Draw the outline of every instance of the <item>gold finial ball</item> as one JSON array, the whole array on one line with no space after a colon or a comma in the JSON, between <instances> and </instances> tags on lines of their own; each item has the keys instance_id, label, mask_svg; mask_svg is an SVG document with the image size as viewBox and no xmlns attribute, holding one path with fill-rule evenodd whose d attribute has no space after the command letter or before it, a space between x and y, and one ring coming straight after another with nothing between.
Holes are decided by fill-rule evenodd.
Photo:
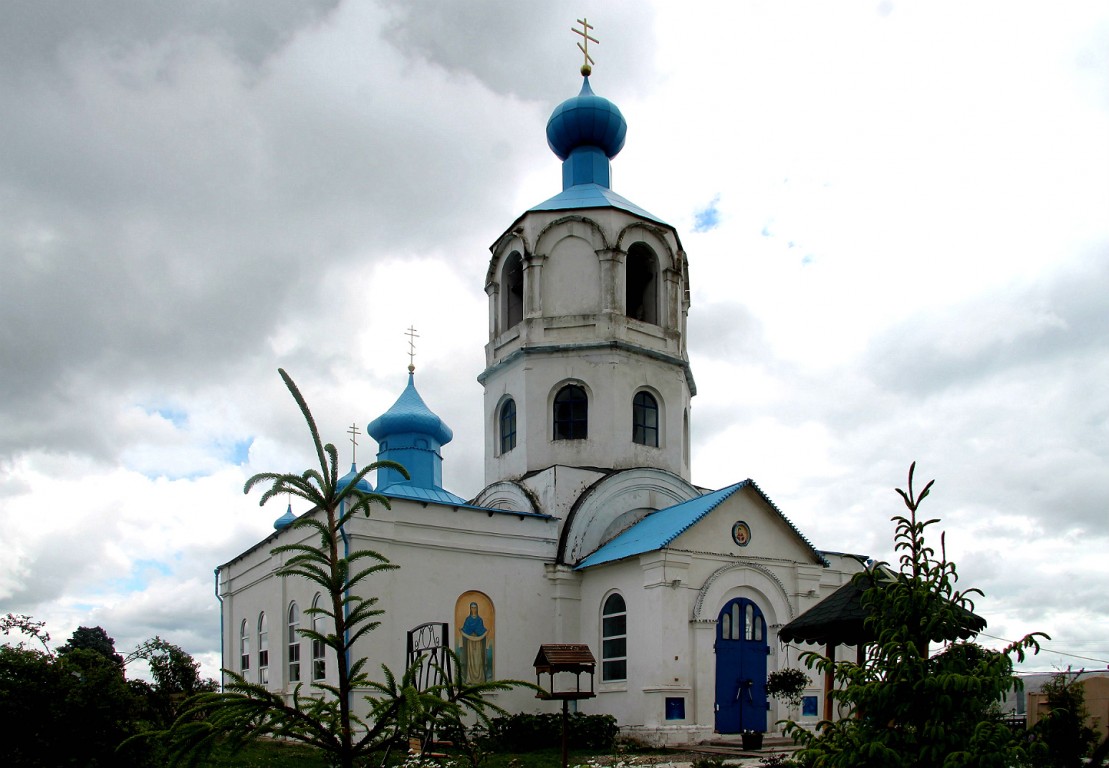
<instances>
[{"instance_id":1,"label":"gold finial ball","mask_svg":"<svg viewBox=\"0 0 1109 768\"><path fill-rule=\"evenodd\" d=\"M414 365L410 364L408 367L409 374L410 373L414 373L415 368Z\"/></svg>"},{"instance_id":2,"label":"gold finial ball","mask_svg":"<svg viewBox=\"0 0 1109 768\"><path fill-rule=\"evenodd\" d=\"M583 64L580 71L583 76L588 77L591 73L591 66L588 64Z\"/></svg>"}]
</instances>

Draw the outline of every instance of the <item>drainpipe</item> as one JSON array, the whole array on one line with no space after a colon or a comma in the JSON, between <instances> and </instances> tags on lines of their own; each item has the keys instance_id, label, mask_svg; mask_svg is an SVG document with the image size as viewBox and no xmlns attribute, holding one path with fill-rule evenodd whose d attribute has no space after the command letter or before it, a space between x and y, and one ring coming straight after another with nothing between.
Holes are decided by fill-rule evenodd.
<instances>
[{"instance_id":1,"label":"drainpipe","mask_svg":"<svg viewBox=\"0 0 1109 768\"><path fill-rule=\"evenodd\" d=\"M220 670L220 680L221 692L224 688L225 681L224 676L225 663L224 628L223 600L220 595L219 584L219 576L220 570L218 567L214 569L214 578L215 582L214 587L215 596L220 605L220 655L221 659Z\"/></svg>"},{"instance_id":2,"label":"drainpipe","mask_svg":"<svg viewBox=\"0 0 1109 768\"><path fill-rule=\"evenodd\" d=\"M344 558L349 558L350 544L349 538L344 528L340 526L339 531L343 542ZM349 645L345 651L346 665L349 673L351 659ZM349 625L345 621L344 643L348 643L350 635ZM349 601L344 599L344 618L349 620ZM353 708L353 697L354 693L352 687L348 694L348 706ZM349 588L344 591L344 597L349 598Z\"/></svg>"}]
</instances>

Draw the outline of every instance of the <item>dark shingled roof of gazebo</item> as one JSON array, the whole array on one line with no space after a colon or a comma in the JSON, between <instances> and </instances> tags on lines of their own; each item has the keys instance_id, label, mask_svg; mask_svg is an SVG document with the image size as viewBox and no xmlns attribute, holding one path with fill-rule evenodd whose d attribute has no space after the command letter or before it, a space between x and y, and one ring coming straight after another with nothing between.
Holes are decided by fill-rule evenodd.
<instances>
[{"instance_id":1,"label":"dark shingled roof of gazebo","mask_svg":"<svg viewBox=\"0 0 1109 768\"><path fill-rule=\"evenodd\" d=\"M576 667L589 668L595 667L596 662L587 644L543 644L540 648L534 663L538 672L541 667L545 671L552 669L556 671L572 671Z\"/></svg>"},{"instance_id":2,"label":"dark shingled roof of gazebo","mask_svg":"<svg viewBox=\"0 0 1109 768\"><path fill-rule=\"evenodd\" d=\"M856 646L861 642L870 642L875 639L872 632L864 623L870 611L862 605L862 594L873 585L873 578L869 573L858 575L819 603L780 629L778 633L780 641L794 643L807 642L811 643ZM965 609L961 609L966 613L966 621L957 636L963 640L986 628L986 620ZM933 637L933 641L954 640L950 637Z\"/></svg>"}]
</instances>

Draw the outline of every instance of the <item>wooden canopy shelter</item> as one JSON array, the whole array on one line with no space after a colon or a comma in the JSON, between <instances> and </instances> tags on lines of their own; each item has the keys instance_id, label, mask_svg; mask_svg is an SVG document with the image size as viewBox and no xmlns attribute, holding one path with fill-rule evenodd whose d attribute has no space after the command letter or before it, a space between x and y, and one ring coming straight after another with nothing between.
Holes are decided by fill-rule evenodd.
<instances>
[{"instance_id":1,"label":"wooden canopy shelter","mask_svg":"<svg viewBox=\"0 0 1109 768\"><path fill-rule=\"evenodd\" d=\"M787 643L814 643L825 646L827 658L835 661L835 648L840 645L856 646L857 664L862 665L865 659L865 645L876 640L872 629L865 623L871 612L862 602L863 594L875 585L874 576L871 572L862 572L822 601L780 629L778 635L781 641ZM968 610L960 608L960 612L965 614L955 637L932 637L931 641L947 641L970 638L987 627L986 620ZM832 706L831 693L834 683L833 673L830 669L825 675L824 719L832 720Z\"/></svg>"}]
</instances>

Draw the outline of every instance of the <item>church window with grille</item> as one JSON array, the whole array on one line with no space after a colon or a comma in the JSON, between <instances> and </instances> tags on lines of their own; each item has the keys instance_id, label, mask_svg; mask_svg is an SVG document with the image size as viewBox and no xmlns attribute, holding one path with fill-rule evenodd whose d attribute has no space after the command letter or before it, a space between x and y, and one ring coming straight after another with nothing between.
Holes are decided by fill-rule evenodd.
<instances>
[{"instance_id":1,"label":"church window with grille","mask_svg":"<svg viewBox=\"0 0 1109 768\"><path fill-rule=\"evenodd\" d=\"M313 637L312 642L312 680L320 680L326 677L325 643L321 640ZM327 617L321 613L313 613L312 622L313 630L321 635L326 635L327 631L325 622ZM322 609L320 595L317 594L313 601L313 609Z\"/></svg>"},{"instance_id":2,"label":"church window with grille","mask_svg":"<svg viewBox=\"0 0 1109 768\"><path fill-rule=\"evenodd\" d=\"M627 680L627 618L625 601L619 593L612 593L604 602L602 612L602 682Z\"/></svg>"},{"instance_id":3,"label":"church window with grille","mask_svg":"<svg viewBox=\"0 0 1109 768\"><path fill-rule=\"evenodd\" d=\"M258 682L264 685L268 683L268 663L269 659L268 628L266 614L263 612L259 614L258 623Z\"/></svg>"},{"instance_id":4,"label":"church window with grille","mask_svg":"<svg viewBox=\"0 0 1109 768\"><path fill-rule=\"evenodd\" d=\"M633 397L633 443L654 447L659 446L658 425L659 410L657 402L651 394L640 391Z\"/></svg>"},{"instance_id":5,"label":"church window with grille","mask_svg":"<svg viewBox=\"0 0 1109 768\"><path fill-rule=\"evenodd\" d=\"M289 682L297 682L301 681L300 672L300 638L298 633L300 617L297 604L293 602L289 605L287 631L288 659L288 676Z\"/></svg>"},{"instance_id":6,"label":"church window with grille","mask_svg":"<svg viewBox=\"0 0 1109 768\"><path fill-rule=\"evenodd\" d=\"M516 447L517 433L517 411L515 401L510 398L501 405L499 417L499 432L500 454L507 453Z\"/></svg>"},{"instance_id":7,"label":"church window with grille","mask_svg":"<svg viewBox=\"0 0 1109 768\"><path fill-rule=\"evenodd\" d=\"M584 389L576 385L566 385L556 395L554 401L553 425L554 429L554 440L560 440L586 439L588 435L588 398Z\"/></svg>"},{"instance_id":8,"label":"church window with grille","mask_svg":"<svg viewBox=\"0 0 1109 768\"><path fill-rule=\"evenodd\" d=\"M249 624L247 620L243 619L240 626L240 670L245 671L250 668L250 647Z\"/></svg>"}]
</instances>

